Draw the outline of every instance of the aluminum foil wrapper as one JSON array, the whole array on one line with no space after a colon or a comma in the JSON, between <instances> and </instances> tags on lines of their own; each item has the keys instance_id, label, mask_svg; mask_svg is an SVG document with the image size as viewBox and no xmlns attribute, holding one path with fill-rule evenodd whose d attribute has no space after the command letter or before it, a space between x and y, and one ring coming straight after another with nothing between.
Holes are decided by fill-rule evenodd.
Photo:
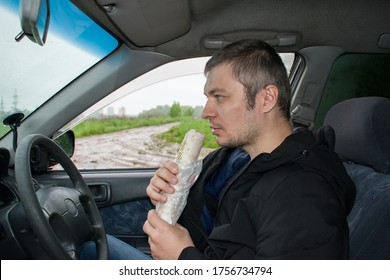
<instances>
[{"instance_id":1,"label":"aluminum foil wrapper","mask_svg":"<svg viewBox=\"0 0 390 280\"><path fill-rule=\"evenodd\" d=\"M159 216L167 222L173 225L176 223L185 207L187 202L187 199L190 189L196 180L202 168L202 160L198 160L199 155L205 138L206 137L202 134L192 129L187 132L182 142L176 157L175 162L179 165L178 184L173 185L176 191L172 194L163 193L168 197L167 202L163 203L158 202L156 205L156 211Z\"/></svg>"}]
</instances>

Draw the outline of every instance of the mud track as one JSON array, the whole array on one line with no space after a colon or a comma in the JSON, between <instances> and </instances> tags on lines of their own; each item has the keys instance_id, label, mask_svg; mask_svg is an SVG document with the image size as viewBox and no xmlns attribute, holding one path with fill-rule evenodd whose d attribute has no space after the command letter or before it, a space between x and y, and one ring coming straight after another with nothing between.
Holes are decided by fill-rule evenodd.
<instances>
[{"instance_id":1,"label":"mud track","mask_svg":"<svg viewBox=\"0 0 390 280\"><path fill-rule=\"evenodd\" d=\"M157 139L156 135L167 131L178 123L171 123L158 126L151 126L125 130L119 132L80 138L76 139L76 145L75 152L72 159L79 169L125 168L152 167L158 167L164 160L173 160L179 148L179 144L169 144L164 141ZM202 158L211 150L205 148L201 154Z\"/></svg>"}]
</instances>

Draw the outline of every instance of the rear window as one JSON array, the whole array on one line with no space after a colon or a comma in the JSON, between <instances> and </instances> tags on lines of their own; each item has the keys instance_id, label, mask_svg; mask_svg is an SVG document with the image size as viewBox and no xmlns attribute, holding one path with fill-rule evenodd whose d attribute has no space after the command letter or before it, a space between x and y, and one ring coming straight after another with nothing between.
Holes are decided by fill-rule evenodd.
<instances>
[{"instance_id":1,"label":"rear window","mask_svg":"<svg viewBox=\"0 0 390 280\"><path fill-rule=\"evenodd\" d=\"M320 106L315 119L315 128L322 127L326 113L333 105L347 99L358 97L371 96L381 96L390 98L390 81L389 77L390 69L390 55L385 54L381 55L373 54L346 54L337 59L333 66L327 81L321 101Z\"/></svg>"}]
</instances>

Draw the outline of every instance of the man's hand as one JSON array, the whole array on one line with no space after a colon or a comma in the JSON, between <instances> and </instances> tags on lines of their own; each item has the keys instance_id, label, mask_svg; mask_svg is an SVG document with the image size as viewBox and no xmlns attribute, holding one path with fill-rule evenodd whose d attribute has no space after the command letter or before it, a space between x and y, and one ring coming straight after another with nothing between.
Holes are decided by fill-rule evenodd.
<instances>
[{"instance_id":1,"label":"man's hand","mask_svg":"<svg viewBox=\"0 0 390 280\"><path fill-rule=\"evenodd\" d=\"M188 247L194 246L191 238L188 232L185 228L178 224L174 226L166 222L158 216L155 210L151 210L148 214L147 220L143 227L144 232L149 236L149 243L152 255L153 258L159 260L178 259L178 258L183 250Z\"/></svg>"},{"instance_id":2,"label":"man's hand","mask_svg":"<svg viewBox=\"0 0 390 280\"><path fill-rule=\"evenodd\" d=\"M146 192L154 206L158 202L166 203L167 199L162 193L163 192L171 194L176 190L171 186L178 183L177 175L179 171L178 165L172 161L166 161L163 166L158 169L155 174L151 179L149 184L146 189Z\"/></svg>"}]
</instances>

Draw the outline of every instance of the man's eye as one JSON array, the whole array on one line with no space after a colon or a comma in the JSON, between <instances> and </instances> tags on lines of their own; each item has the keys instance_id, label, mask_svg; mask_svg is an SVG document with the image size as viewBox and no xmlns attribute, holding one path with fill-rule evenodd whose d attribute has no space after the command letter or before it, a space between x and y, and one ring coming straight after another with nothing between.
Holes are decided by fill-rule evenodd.
<instances>
[{"instance_id":1,"label":"man's eye","mask_svg":"<svg viewBox=\"0 0 390 280\"><path fill-rule=\"evenodd\" d=\"M223 98L223 96L217 95L216 94L215 98L217 102L221 102Z\"/></svg>"}]
</instances>

